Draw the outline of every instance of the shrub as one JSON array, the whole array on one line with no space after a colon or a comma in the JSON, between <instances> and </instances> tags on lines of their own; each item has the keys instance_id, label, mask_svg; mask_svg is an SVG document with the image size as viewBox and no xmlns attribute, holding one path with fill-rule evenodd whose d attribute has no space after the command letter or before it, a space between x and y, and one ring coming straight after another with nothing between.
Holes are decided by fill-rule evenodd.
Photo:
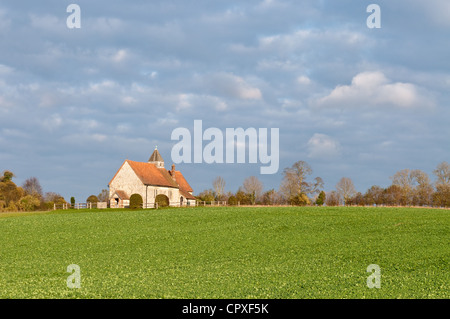
<instances>
[{"instance_id":1,"label":"shrub","mask_svg":"<svg viewBox=\"0 0 450 319\"><path fill-rule=\"evenodd\" d=\"M32 195L26 195L25 197L21 198L18 204L21 211L32 211L39 207L41 203L39 199Z\"/></svg>"},{"instance_id":2,"label":"shrub","mask_svg":"<svg viewBox=\"0 0 450 319\"><path fill-rule=\"evenodd\" d=\"M17 212L18 210L17 206L16 205L12 200L9 204L9 205L6 210L6 211L13 212Z\"/></svg>"},{"instance_id":3,"label":"shrub","mask_svg":"<svg viewBox=\"0 0 450 319\"><path fill-rule=\"evenodd\" d=\"M233 195L229 197L228 201L228 205L233 206L237 205L238 203L237 198Z\"/></svg>"},{"instance_id":4,"label":"shrub","mask_svg":"<svg viewBox=\"0 0 450 319\"><path fill-rule=\"evenodd\" d=\"M138 194L132 194L130 198L130 206L128 206L132 209L138 209L142 208L143 202L142 196Z\"/></svg>"},{"instance_id":5,"label":"shrub","mask_svg":"<svg viewBox=\"0 0 450 319\"><path fill-rule=\"evenodd\" d=\"M165 207L169 206L169 198L166 196L162 194L160 194L156 196L155 201L157 203L158 207Z\"/></svg>"},{"instance_id":6,"label":"shrub","mask_svg":"<svg viewBox=\"0 0 450 319\"><path fill-rule=\"evenodd\" d=\"M296 206L302 206L309 205L310 203L310 201L306 194L302 193L300 194L295 196L291 196L290 200L290 204Z\"/></svg>"},{"instance_id":7,"label":"shrub","mask_svg":"<svg viewBox=\"0 0 450 319\"><path fill-rule=\"evenodd\" d=\"M316 205L321 206L325 203L326 197L326 195L324 191L321 191L317 198L316 203Z\"/></svg>"},{"instance_id":8,"label":"shrub","mask_svg":"<svg viewBox=\"0 0 450 319\"><path fill-rule=\"evenodd\" d=\"M87 198L86 202L89 203L97 203L99 201L97 197L98 196L92 195L91 195Z\"/></svg>"}]
</instances>

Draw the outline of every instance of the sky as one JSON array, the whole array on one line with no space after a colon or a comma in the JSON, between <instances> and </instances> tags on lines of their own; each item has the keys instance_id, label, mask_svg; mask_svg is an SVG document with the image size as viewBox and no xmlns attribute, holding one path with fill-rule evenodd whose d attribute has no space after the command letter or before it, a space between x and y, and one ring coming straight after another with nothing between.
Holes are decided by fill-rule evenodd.
<instances>
[{"instance_id":1,"label":"sky","mask_svg":"<svg viewBox=\"0 0 450 319\"><path fill-rule=\"evenodd\" d=\"M227 191L236 191L246 177L255 176L262 181L266 190L279 188L285 168L300 160L307 162L313 170L310 180L318 176L325 180L324 190L331 191L342 177L351 177L357 190L363 192L373 185L388 187L395 172L406 168L424 170L434 179L432 172L440 162L450 161L450 2L446 0L407 0L385 1L326 0L172 1L128 1L44 0L40 1L0 0L0 171L11 170L16 176L14 180L20 186L28 177L37 177L45 192L58 192L68 200L73 195L78 203L104 190L125 159L146 162L157 145L168 169L172 165L171 150L179 142L170 138L176 128L186 128L193 133L195 120L202 120L203 129L252 128L279 128L279 168L276 174L260 174L261 163L180 163L176 165L194 189L194 194L211 187L215 177L223 176ZM379 5L381 28L369 28L367 7L373 3ZM73 3L80 7L80 28L69 28L67 7Z\"/></svg>"}]
</instances>

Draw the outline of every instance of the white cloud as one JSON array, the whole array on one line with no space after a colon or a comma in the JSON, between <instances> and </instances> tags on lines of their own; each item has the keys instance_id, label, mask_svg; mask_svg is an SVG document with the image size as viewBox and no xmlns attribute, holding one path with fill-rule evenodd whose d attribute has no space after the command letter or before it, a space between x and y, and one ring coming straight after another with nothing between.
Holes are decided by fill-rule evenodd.
<instances>
[{"instance_id":1,"label":"white cloud","mask_svg":"<svg viewBox=\"0 0 450 319\"><path fill-rule=\"evenodd\" d=\"M125 60L128 56L127 51L123 49L120 50L119 50L112 56L112 60L117 63L119 63Z\"/></svg>"},{"instance_id":2,"label":"white cloud","mask_svg":"<svg viewBox=\"0 0 450 319\"><path fill-rule=\"evenodd\" d=\"M191 95L187 94L181 94L178 96L179 102L178 100L177 110L186 109L191 108L192 106L191 101L190 103Z\"/></svg>"},{"instance_id":3,"label":"white cloud","mask_svg":"<svg viewBox=\"0 0 450 319\"><path fill-rule=\"evenodd\" d=\"M327 135L323 134L315 133L307 143L308 153L308 158L334 158L340 155L341 151L341 146L339 142L331 137Z\"/></svg>"},{"instance_id":4,"label":"white cloud","mask_svg":"<svg viewBox=\"0 0 450 319\"><path fill-rule=\"evenodd\" d=\"M121 19L108 17L109 18L103 17L98 17L100 18L92 19L88 19L86 24L86 28L88 28L92 30L97 33L99 32L103 34L107 34L114 35L115 32L122 31L125 29L125 24Z\"/></svg>"},{"instance_id":5,"label":"white cloud","mask_svg":"<svg viewBox=\"0 0 450 319\"><path fill-rule=\"evenodd\" d=\"M369 40L362 34L357 32L345 30L334 30L302 29L288 34L280 34L262 37L259 40L259 49L266 51L275 51L287 53L292 52L302 52L313 47L319 48L324 46L332 45L336 48L342 46L351 47L363 45L369 45L373 42Z\"/></svg>"},{"instance_id":6,"label":"white cloud","mask_svg":"<svg viewBox=\"0 0 450 319\"><path fill-rule=\"evenodd\" d=\"M105 141L107 138L107 136L103 134L92 134L91 137L94 141L101 142Z\"/></svg>"},{"instance_id":7,"label":"white cloud","mask_svg":"<svg viewBox=\"0 0 450 319\"><path fill-rule=\"evenodd\" d=\"M301 85L309 85L311 82L310 78L306 76L300 76L297 78L297 82Z\"/></svg>"},{"instance_id":8,"label":"white cloud","mask_svg":"<svg viewBox=\"0 0 450 319\"><path fill-rule=\"evenodd\" d=\"M184 94L179 94L178 99L177 110L179 111L184 109L188 109L193 107L197 107L203 109L214 109L218 111L225 111L228 107L226 103L218 97L209 95Z\"/></svg>"},{"instance_id":9,"label":"white cloud","mask_svg":"<svg viewBox=\"0 0 450 319\"><path fill-rule=\"evenodd\" d=\"M63 118L58 114L52 114L52 115L46 118L41 122L41 126L46 130L51 132L58 128L62 126L63 122Z\"/></svg>"},{"instance_id":10,"label":"white cloud","mask_svg":"<svg viewBox=\"0 0 450 319\"><path fill-rule=\"evenodd\" d=\"M375 72L364 72L357 75L353 78L351 85L347 85L337 86L330 94L315 101L313 104L317 106L330 107L337 107L341 108L369 106L378 107L382 106L404 108L429 107L433 105L433 101L420 93L419 89L415 84L399 82L392 83L382 72L377 71Z\"/></svg>"},{"instance_id":11,"label":"white cloud","mask_svg":"<svg viewBox=\"0 0 450 319\"><path fill-rule=\"evenodd\" d=\"M100 82L95 83L91 83L89 86L90 91L98 93L103 91L105 90L109 90L114 89L118 87L118 85L116 82L109 80L105 80Z\"/></svg>"},{"instance_id":12,"label":"white cloud","mask_svg":"<svg viewBox=\"0 0 450 319\"><path fill-rule=\"evenodd\" d=\"M212 90L221 95L228 97L241 99L248 100L259 100L262 98L262 94L259 88L255 87L248 83L241 77L228 73L218 73L207 77L204 79L205 83L210 86Z\"/></svg>"},{"instance_id":13,"label":"white cloud","mask_svg":"<svg viewBox=\"0 0 450 319\"><path fill-rule=\"evenodd\" d=\"M3 75L8 75L13 73L14 69L6 65L2 64L0 64L0 75L5 76Z\"/></svg>"},{"instance_id":14,"label":"white cloud","mask_svg":"<svg viewBox=\"0 0 450 319\"><path fill-rule=\"evenodd\" d=\"M122 99L122 103L126 105L132 105L137 103L138 101L138 100L131 96L124 96Z\"/></svg>"}]
</instances>

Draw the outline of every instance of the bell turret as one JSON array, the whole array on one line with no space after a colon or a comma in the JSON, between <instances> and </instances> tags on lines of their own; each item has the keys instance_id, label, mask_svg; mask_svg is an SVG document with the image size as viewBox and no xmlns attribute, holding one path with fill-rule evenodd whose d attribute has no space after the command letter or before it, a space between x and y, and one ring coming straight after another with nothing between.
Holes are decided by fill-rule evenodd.
<instances>
[{"instance_id":1,"label":"bell turret","mask_svg":"<svg viewBox=\"0 0 450 319\"><path fill-rule=\"evenodd\" d=\"M156 146L154 151L148 161L148 163L154 164L156 167L160 168L164 168L164 161L158 150L157 151L157 146Z\"/></svg>"}]
</instances>

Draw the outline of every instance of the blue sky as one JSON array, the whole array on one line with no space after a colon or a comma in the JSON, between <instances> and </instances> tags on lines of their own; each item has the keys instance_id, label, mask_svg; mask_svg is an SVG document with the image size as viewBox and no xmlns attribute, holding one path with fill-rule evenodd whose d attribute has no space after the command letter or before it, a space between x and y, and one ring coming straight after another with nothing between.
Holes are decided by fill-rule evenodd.
<instances>
[{"instance_id":1,"label":"blue sky","mask_svg":"<svg viewBox=\"0 0 450 319\"><path fill-rule=\"evenodd\" d=\"M430 175L439 162L450 161L450 41L450 2L445 0L356 1L352 0L293 1L273 0L245 1L21 1L4 0L0 2L0 169L15 172L17 185L33 175L39 179L45 191L59 192L68 200L72 195L80 202L104 189L124 160L147 161L157 144L168 169L171 165L172 131L180 126L193 130L194 120L202 120L204 128L280 128L280 168L277 175L259 175L260 164L177 164L196 192L209 188L216 176L224 176L227 190L236 191L246 177L253 175L262 180L266 189L278 189L284 168L299 160L307 161L313 169L311 179L318 175L324 179L326 190L332 190L341 177L350 177L359 191L364 192L372 185L387 186L396 171L407 168L424 170ZM373 2L381 7L381 29L368 29L366 7ZM77 3L81 9L81 29L67 29L67 5Z\"/></svg>"}]
</instances>

